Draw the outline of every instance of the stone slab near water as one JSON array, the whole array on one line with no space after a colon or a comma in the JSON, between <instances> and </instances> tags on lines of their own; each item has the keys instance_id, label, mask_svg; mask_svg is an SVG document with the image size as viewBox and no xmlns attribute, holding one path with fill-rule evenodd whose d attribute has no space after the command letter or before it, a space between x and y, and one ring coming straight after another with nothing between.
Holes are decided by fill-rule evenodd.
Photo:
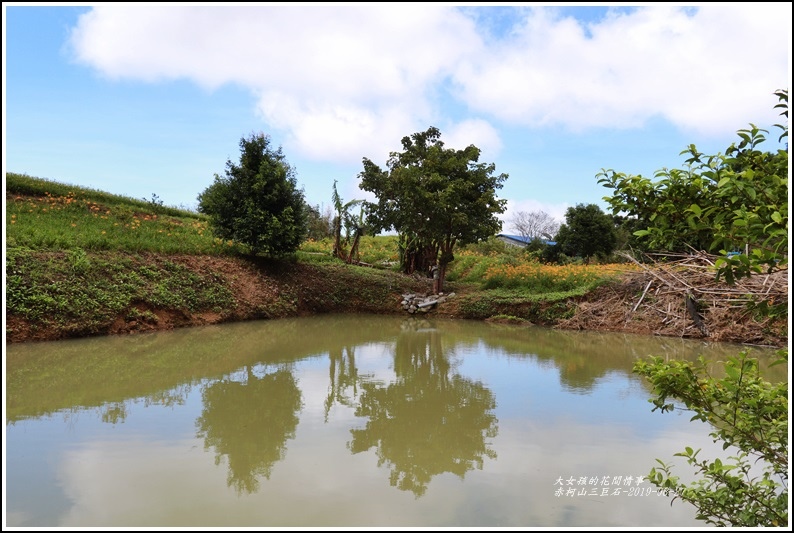
<instances>
[{"instance_id":1,"label":"stone slab near water","mask_svg":"<svg viewBox=\"0 0 794 533\"><path fill-rule=\"evenodd\" d=\"M425 313L429 311L433 308L443 303L448 299L454 297L455 292L447 294L442 293L431 295L422 295L414 293L404 294L402 296L401 307L410 314L421 313Z\"/></svg>"}]
</instances>

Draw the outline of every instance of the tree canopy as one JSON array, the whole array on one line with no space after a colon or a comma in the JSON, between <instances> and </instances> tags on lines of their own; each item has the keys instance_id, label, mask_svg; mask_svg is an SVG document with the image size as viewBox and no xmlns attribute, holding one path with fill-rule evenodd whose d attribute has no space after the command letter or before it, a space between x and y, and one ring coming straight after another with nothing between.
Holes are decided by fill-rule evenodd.
<instances>
[{"instance_id":1,"label":"tree canopy","mask_svg":"<svg viewBox=\"0 0 794 533\"><path fill-rule=\"evenodd\" d=\"M597 255L608 255L613 251L616 244L616 233L612 217L602 211L600 207L595 204L579 204L574 207L568 208L565 215L566 223L562 225L557 233L557 246L568 256L581 256L587 263L590 257Z\"/></svg>"},{"instance_id":2,"label":"tree canopy","mask_svg":"<svg viewBox=\"0 0 794 533\"><path fill-rule=\"evenodd\" d=\"M689 155L684 169L663 169L656 172L656 182L642 176L604 170L597 175L599 183L613 190L612 196L604 197L615 215L622 214L635 229L633 233L650 249L671 252L688 252L692 250L704 250L723 255L718 264L718 277L724 276L727 281L765 271L770 272L787 264L788 242L788 148L762 152L760 147L766 140L767 131L750 124L750 128L737 131L740 141L731 145L723 154L707 155L698 151L695 145L690 145L680 153ZM788 90L775 91L779 101L775 108L782 108L781 116L788 117ZM775 125L784 131L779 138L780 142L788 136L788 125Z\"/></svg>"},{"instance_id":3,"label":"tree canopy","mask_svg":"<svg viewBox=\"0 0 794 533\"><path fill-rule=\"evenodd\" d=\"M227 240L232 240L248 246L253 254L279 255L294 252L303 241L308 231L306 207L302 190L298 188L294 169L288 164L281 148L271 149L269 136L259 133L240 140L240 164L227 160L225 176L215 175L214 182L198 196L200 212L208 215L214 236Z\"/></svg>"},{"instance_id":4,"label":"tree canopy","mask_svg":"<svg viewBox=\"0 0 794 533\"><path fill-rule=\"evenodd\" d=\"M391 152L385 171L366 157L362 160L364 169L359 175L361 189L376 194L377 202L366 202L369 224L378 232L394 229L397 233L401 249L401 267L406 274L418 270L426 271L434 265L438 266L438 291L442 288L447 264L454 259L453 250L456 244L467 244L491 237L501 230L501 222L496 216L506 210L506 200L497 199L496 192L507 178L507 174L494 175L495 165L479 162L481 150L472 144L461 150L445 148L438 128L430 127L427 131L415 133L402 139L403 152Z\"/></svg>"}]
</instances>

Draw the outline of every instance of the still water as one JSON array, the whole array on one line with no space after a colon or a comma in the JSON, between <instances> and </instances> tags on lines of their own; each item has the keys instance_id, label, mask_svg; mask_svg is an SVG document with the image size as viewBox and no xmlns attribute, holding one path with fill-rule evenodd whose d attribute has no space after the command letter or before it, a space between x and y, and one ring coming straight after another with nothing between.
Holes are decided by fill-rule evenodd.
<instances>
[{"instance_id":1,"label":"still water","mask_svg":"<svg viewBox=\"0 0 794 533\"><path fill-rule=\"evenodd\" d=\"M694 360L699 353L716 359L738 354L740 347L666 338L560 331L468 321L369 316L334 315L203 327L150 334L6 346L6 526L19 527L621 527L703 526L691 506L660 494L643 478L659 458L676 463L680 477L688 479L689 467L672 456L687 446L703 448L702 457L728 456L708 435L710 428L682 412L652 413L648 385L631 371L634 360L650 354ZM772 359L772 350L751 349L763 361ZM775 369L788 379L783 364Z\"/></svg>"}]
</instances>

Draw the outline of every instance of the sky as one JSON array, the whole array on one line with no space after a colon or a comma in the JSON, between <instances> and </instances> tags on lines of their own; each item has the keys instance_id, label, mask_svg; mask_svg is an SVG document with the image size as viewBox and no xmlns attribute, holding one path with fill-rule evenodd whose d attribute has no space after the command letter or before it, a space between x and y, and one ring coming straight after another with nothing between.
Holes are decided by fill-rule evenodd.
<instances>
[{"instance_id":1,"label":"sky","mask_svg":"<svg viewBox=\"0 0 794 533\"><path fill-rule=\"evenodd\" d=\"M433 3L209 3L193 4L157 3L39 4L7 2L3 6L3 173L15 172L149 201L154 195L166 205L196 209L198 195L225 173L227 161L239 162L240 140L258 132L268 135L274 148L281 147L308 204L330 209L334 183L343 202L375 198L358 187L364 157L385 168L390 152L402 151L401 138L436 126L446 147L460 149L472 144L481 149L480 162L495 164L495 174L508 174L496 196L507 201L502 232L513 233L510 221L517 212L545 212L563 222L567 208L592 202L606 210L610 190L597 182L602 168L651 178L658 169L686 167L682 151L692 144L705 154L722 153L738 139L736 131L754 125L770 131L766 149L777 150L781 118L774 92L791 86L791 3L617 4L512 4L499 6Z\"/></svg>"}]
</instances>

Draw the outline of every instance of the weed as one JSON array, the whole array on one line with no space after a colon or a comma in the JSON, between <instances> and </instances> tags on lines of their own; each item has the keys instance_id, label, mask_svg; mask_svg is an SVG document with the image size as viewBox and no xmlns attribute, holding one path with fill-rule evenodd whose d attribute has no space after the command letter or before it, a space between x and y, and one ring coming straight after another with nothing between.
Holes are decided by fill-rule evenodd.
<instances>
[{"instance_id":1,"label":"weed","mask_svg":"<svg viewBox=\"0 0 794 533\"><path fill-rule=\"evenodd\" d=\"M84 273L89 268L90 264L85 251L81 248L75 248L67 252L67 258L73 272L78 273Z\"/></svg>"}]
</instances>

